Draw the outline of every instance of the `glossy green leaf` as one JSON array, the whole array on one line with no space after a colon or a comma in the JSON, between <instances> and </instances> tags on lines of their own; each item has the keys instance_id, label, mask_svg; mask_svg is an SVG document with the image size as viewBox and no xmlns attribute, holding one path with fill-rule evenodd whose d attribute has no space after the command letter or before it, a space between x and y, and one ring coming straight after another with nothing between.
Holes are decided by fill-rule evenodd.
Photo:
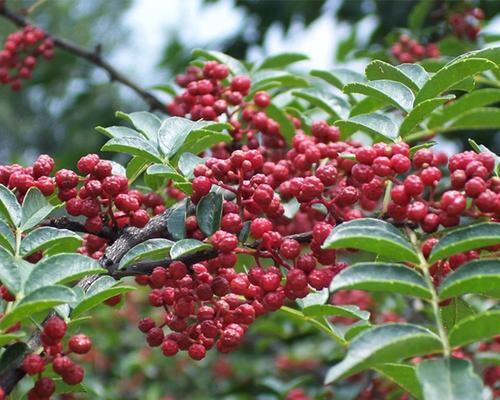
<instances>
[{"instance_id":1,"label":"glossy green leaf","mask_svg":"<svg viewBox=\"0 0 500 400\"><path fill-rule=\"evenodd\" d=\"M446 305L440 307L440 313L442 321L444 326L448 331L460 321L463 319L476 314L475 309L468 303L462 299L454 298Z\"/></svg>"},{"instance_id":2,"label":"glossy green leaf","mask_svg":"<svg viewBox=\"0 0 500 400\"><path fill-rule=\"evenodd\" d=\"M160 153L158 151L152 144L142 137L122 137L120 138L114 138L108 141L101 149L103 151L109 151L130 154L130 155L139 156L153 162L162 162Z\"/></svg>"},{"instance_id":3,"label":"glossy green leaf","mask_svg":"<svg viewBox=\"0 0 500 400\"><path fill-rule=\"evenodd\" d=\"M420 386L416 374L416 370L414 366L405 364L397 363L380 364L374 368L375 370L387 378L394 382L410 394L418 399L422 399L422 394Z\"/></svg>"},{"instance_id":4,"label":"glossy green leaf","mask_svg":"<svg viewBox=\"0 0 500 400\"><path fill-rule=\"evenodd\" d=\"M222 216L222 211L223 197L221 193L211 192L201 198L196 207L196 214L199 228L205 235L210 236L214 234L219 229Z\"/></svg>"},{"instance_id":5,"label":"glossy green leaf","mask_svg":"<svg viewBox=\"0 0 500 400\"><path fill-rule=\"evenodd\" d=\"M197 165L203 164L206 160L194 154L189 152L184 152L180 157L178 163L178 167L182 174L188 179L194 179L194 170Z\"/></svg>"},{"instance_id":6,"label":"glossy green leaf","mask_svg":"<svg viewBox=\"0 0 500 400\"><path fill-rule=\"evenodd\" d=\"M208 60L214 60L226 65L229 69L234 75L248 75L248 71L244 64L238 60L228 55L221 52L215 51L210 51L202 49L194 49L191 54L195 57L200 57L204 58Z\"/></svg>"},{"instance_id":7,"label":"glossy green leaf","mask_svg":"<svg viewBox=\"0 0 500 400\"><path fill-rule=\"evenodd\" d=\"M345 340L350 341L359 334L364 331L372 327L372 326L368 321L364 320L360 320L353 324L348 326L347 330L345 331L344 336Z\"/></svg>"},{"instance_id":8,"label":"glossy green leaf","mask_svg":"<svg viewBox=\"0 0 500 400\"><path fill-rule=\"evenodd\" d=\"M361 74L355 71L350 70L345 68L335 68L329 71L321 70L311 70L310 75L319 78L325 81L338 89L342 90L344 86L350 83L357 82L366 82L366 78Z\"/></svg>"},{"instance_id":9,"label":"glossy green leaf","mask_svg":"<svg viewBox=\"0 0 500 400\"><path fill-rule=\"evenodd\" d=\"M496 129L500 128L500 109L493 107L478 107L458 115L456 118L439 130L446 131L455 131L481 129Z\"/></svg>"},{"instance_id":10,"label":"glossy green leaf","mask_svg":"<svg viewBox=\"0 0 500 400\"><path fill-rule=\"evenodd\" d=\"M45 250L57 245L63 247L65 252L69 253L76 250L82 241L83 238L73 232L65 229L58 229L51 227L41 227L32 231L21 241L20 254L24 257L40 250Z\"/></svg>"},{"instance_id":11,"label":"glossy green leaf","mask_svg":"<svg viewBox=\"0 0 500 400\"><path fill-rule=\"evenodd\" d=\"M99 126L94 129L98 132L110 138L120 139L128 137L145 139L145 137L142 133L130 128L122 126L112 126L104 128L104 127Z\"/></svg>"},{"instance_id":12,"label":"glossy green leaf","mask_svg":"<svg viewBox=\"0 0 500 400\"><path fill-rule=\"evenodd\" d=\"M25 294L28 294L39 288L46 286L73 281L87 275L106 272L97 261L89 257L77 254L60 254L41 260L33 269L25 282L24 289Z\"/></svg>"},{"instance_id":13,"label":"glossy green leaf","mask_svg":"<svg viewBox=\"0 0 500 400\"><path fill-rule=\"evenodd\" d=\"M454 229L445 234L433 248L428 260L429 264L432 264L438 260L443 259L455 254L482 247L499 244L500 242L500 223L486 222L484 223L472 224Z\"/></svg>"},{"instance_id":14,"label":"glossy green leaf","mask_svg":"<svg viewBox=\"0 0 500 400\"><path fill-rule=\"evenodd\" d=\"M462 59L464 60L457 61L442 68L425 83L416 97L415 104L417 104L425 100L438 96L445 91L449 89L465 78L483 71L497 68L496 64L486 59L474 58Z\"/></svg>"},{"instance_id":15,"label":"glossy green leaf","mask_svg":"<svg viewBox=\"0 0 500 400\"><path fill-rule=\"evenodd\" d=\"M423 121L427 118L432 111L446 102L454 98L454 96L444 96L441 97L425 100L412 109L404 119L401 124L399 130L400 135L404 138L407 133L408 134Z\"/></svg>"},{"instance_id":16,"label":"glossy green leaf","mask_svg":"<svg viewBox=\"0 0 500 400\"><path fill-rule=\"evenodd\" d=\"M366 77L371 81L376 80L389 80L398 82L404 85L410 89L415 93L419 91L419 86L407 75L400 69L390 64L380 60L374 60L368 64L365 70Z\"/></svg>"},{"instance_id":17,"label":"glossy green leaf","mask_svg":"<svg viewBox=\"0 0 500 400\"><path fill-rule=\"evenodd\" d=\"M185 178L180 174L172 167L170 165L160 164L154 164L149 166L146 171L146 175L166 178L178 182L184 182Z\"/></svg>"},{"instance_id":18,"label":"glossy green leaf","mask_svg":"<svg viewBox=\"0 0 500 400\"><path fill-rule=\"evenodd\" d=\"M472 365L468 360L452 358L437 358L421 361L416 367L417 377L421 385L424 400L461 400L482 399L482 395L483 385L481 379L474 373Z\"/></svg>"},{"instance_id":19,"label":"glossy green leaf","mask_svg":"<svg viewBox=\"0 0 500 400\"><path fill-rule=\"evenodd\" d=\"M0 212L12 226L18 226L20 223L22 215L21 207L17 201L16 197L13 192L3 185L0 184Z\"/></svg>"},{"instance_id":20,"label":"glossy green leaf","mask_svg":"<svg viewBox=\"0 0 500 400\"><path fill-rule=\"evenodd\" d=\"M4 247L5 249L13 254L15 253L15 238L11 228L7 225L8 224L1 219L0 220L0 246Z\"/></svg>"},{"instance_id":21,"label":"glossy green leaf","mask_svg":"<svg viewBox=\"0 0 500 400\"><path fill-rule=\"evenodd\" d=\"M366 97L354 105L352 107L349 114L349 117L352 117L363 114L368 114L373 113L382 109L386 107L390 104L389 103L378 98L372 97Z\"/></svg>"},{"instance_id":22,"label":"glossy green leaf","mask_svg":"<svg viewBox=\"0 0 500 400\"><path fill-rule=\"evenodd\" d=\"M50 204L47 199L43 195L38 188L32 187L27 192L22 205L22 215L20 225L20 229L24 231L28 230L35 226L45 219L56 207Z\"/></svg>"},{"instance_id":23,"label":"glossy green leaf","mask_svg":"<svg viewBox=\"0 0 500 400\"><path fill-rule=\"evenodd\" d=\"M303 308L302 312L305 315L311 317L324 317L333 316L352 317L357 318L363 320L368 320L370 313L362 310L358 307L353 305L343 305L320 304L316 304Z\"/></svg>"},{"instance_id":24,"label":"glossy green leaf","mask_svg":"<svg viewBox=\"0 0 500 400\"><path fill-rule=\"evenodd\" d=\"M20 321L38 312L52 308L57 305L71 303L76 300L75 294L71 289L64 286L55 285L40 287L33 291L22 299L9 313L5 314L3 318L0 319L0 329L4 329L19 321Z\"/></svg>"},{"instance_id":25,"label":"glossy green leaf","mask_svg":"<svg viewBox=\"0 0 500 400\"><path fill-rule=\"evenodd\" d=\"M185 238L186 234L185 224L186 218L187 201L182 201L175 206L172 210L170 214L167 219L167 229L170 236L175 240L180 240Z\"/></svg>"},{"instance_id":26,"label":"glossy green leaf","mask_svg":"<svg viewBox=\"0 0 500 400\"><path fill-rule=\"evenodd\" d=\"M173 246L170 251L170 255L172 259L177 259L184 256L213 248L210 244L206 243L193 239L184 239L177 242Z\"/></svg>"},{"instance_id":27,"label":"glossy green leaf","mask_svg":"<svg viewBox=\"0 0 500 400\"><path fill-rule=\"evenodd\" d=\"M412 146L409 150L410 157L414 157L413 156L417 151L421 149L428 148L432 147L437 144L435 141L427 141L418 145Z\"/></svg>"},{"instance_id":28,"label":"glossy green leaf","mask_svg":"<svg viewBox=\"0 0 500 400\"><path fill-rule=\"evenodd\" d=\"M423 66L416 64L405 64L407 63L396 66L396 68L400 70L407 76L416 84L419 89L422 88L429 78L429 75Z\"/></svg>"},{"instance_id":29,"label":"glossy green leaf","mask_svg":"<svg viewBox=\"0 0 500 400\"><path fill-rule=\"evenodd\" d=\"M0 247L0 279L1 283L7 287L11 293L16 294L20 291L21 281L21 275L16 264L14 257L4 249Z\"/></svg>"},{"instance_id":30,"label":"glossy green leaf","mask_svg":"<svg viewBox=\"0 0 500 400\"><path fill-rule=\"evenodd\" d=\"M266 113L268 117L272 118L274 120L279 124L280 128L280 132L285 139L289 146L291 144L292 140L295 135L295 127L291 120L290 120L282 109L278 107L271 103L266 109Z\"/></svg>"},{"instance_id":31,"label":"glossy green leaf","mask_svg":"<svg viewBox=\"0 0 500 400\"><path fill-rule=\"evenodd\" d=\"M324 111L335 119L339 119L343 118L343 115L346 115L348 106L346 102L339 97L334 96L324 91L321 91L317 89L306 89L308 90L293 91L292 94L294 96L305 100Z\"/></svg>"},{"instance_id":32,"label":"glossy green leaf","mask_svg":"<svg viewBox=\"0 0 500 400\"><path fill-rule=\"evenodd\" d=\"M500 258L495 259L481 259L472 261L462 266L448 275L444 279L439 288L440 298L445 299L464 295L468 293L475 293L500 298Z\"/></svg>"},{"instance_id":33,"label":"glossy green leaf","mask_svg":"<svg viewBox=\"0 0 500 400\"><path fill-rule=\"evenodd\" d=\"M263 61L259 66L258 69L277 69L282 68L294 63L301 61L307 60L310 58L305 54L290 52L286 52L288 53L283 53L266 57Z\"/></svg>"},{"instance_id":34,"label":"glossy green leaf","mask_svg":"<svg viewBox=\"0 0 500 400\"><path fill-rule=\"evenodd\" d=\"M19 365L24 357L30 350L27 344L23 342L19 342L9 346L8 346L6 350L2 354L0 358L0 373L3 373L7 369L13 365Z\"/></svg>"},{"instance_id":35,"label":"glossy green leaf","mask_svg":"<svg viewBox=\"0 0 500 400\"><path fill-rule=\"evenodd\" d=\"M228 143L233 140L231 135L225 132L220 132L209 129L195 129L190 133L182 146L177 150L176 155L172 158L174 164L184 153L189 152L195 154L201 153L209 149L215 145L224 142Z\"/></svg>"},{"instance_id":36,"label":"glossy green leaf","mask_svg":"<svg viewBox=\"0 0 500 400\"><path fill-rule=\"evenodd\" d=\"M126 169L126 176L130 182L133 182L147 169L151 162L141 157L135 156L128 162Z\"/></svg>"},{"instance_id":37,"label":"glossy green leaf","mask_svg":"<svg viewBox=\"0 0 500 400\"><path fill-rule=\"evenodd\" d=\"M372 291L393 292L427 299L431 299L432 295L421 275L413 269L404 266L399 264L389 264L377 262L369 262L365 263L358 263L341 271L332 281L330 285L330 291L335 291L343 289L358 289Z\"/></svg>"},{"instance_id":38,"label":"glossy green leaf","mask_svg":"<svg viewBox=\"0 0 500 400\"><path fill-rule=\"evenodd\" d=\"M371 218L361 218L337 225L332 231L323 244L322 248L326 249L347 248L353 248L370 252L396 260L418 263L419 259L417 254L412 246L401 232L391 224L384 221Z\"/></svg>"},{"instance_id":39,"label":"glossy green leaf","mask_svg":"<svg viewBox=\"0 0 500 400\"><path fill-rule=\"evenodd\" d=\"M453 327L449 332L449 339L451 347L463 346L472 343L490 339L500 334L500 310L491 310L478 313L463 319L453 326Z\"/></svg>"},{"instance_id":40,"label":"glossy green leaf","mask_svg":"<svg viewBox=\"0 0 500 400\"><path fill-rule=\"evenodd\" d=\"M380 140L386 142L394 142L398 135L398 128L392 119L382 114L377 113L358 115L346 120L339 120L334 123L338 126L341 131L342 138L348 138L357 131L365 132L373 136L376 140Z\"/></svg>"},{"instance_id":41,"label":"glossy green leaf","mask_svg":"<svg viewBox=\"0 0 500 400\"><path fill-rule=\"evenodd\" d=\"M490 88L485 88L487 89L476 90L460 97L443 108L433 112L430 116L428 124L428 128L432 129L444 126L450 121L464 113L476 108L485 106L500 102L500 89Z\"/></svg>"},{"instance_id":42,"label":"glossy green leaf","mask_svg":"<svg viewBox=\"0 0 500 400\"><path fill-rule=\"evenodd\" d=\"M159 260L168 257L170 250L175 243L171 240L159 238L147 240L131 248L122 258L119 263L119 269L123 269L132 264L142 260Z\"/></svg>"},{"instance_id":43,"label":"glossy green leaf","mask_svg":"<svg viewBox=\"0 0 500 400\"><path fill-rule=\"evenodd\" d=\"M351 375L380 364L390 363L414 356L430 353L441 350L441 343L438 337L430 331L420 326L409 324L387 324L367 329L356 336L350 344L347 354L341 362L333 366L328 372L325 380L325 384L329 384L344 377Z\"/></svg>"},{"instance_id":44,"label":"glossy green leaf","mask_svg":"<svg viewBox=\"0 0 500 400\"><path fill-rule=\"evenodd\" d=\"M75 318L84 313L97 306L106 300L117 295L135 290L135 288L131 286L117 286L117 281L109 276L102 276L95 281L87 290L83 299L76 304L71 313L71 317Z\"/></svg>"},{"instance_id":45,"label":"glossy green leaf","mask_svg":"<svg viewBox=\"0 0 500 400\"><path fill-rule=\"evenodd\" d=\"M157 135L159 129L161 124L161 120L154 114L149 112L144 111L140 111L127 114L120 112L116 112L117 116L133 124L135 128L143 133L148 139L152 141L156 141Z\"/></svg>"},{"instance_id":46,"label":"glossy green leaf","mask_svg":"<svg viewBox=\"0 0 500 400\"><path fill-rule=\"evenodd\" d=\"M350 83L344 87L343 91L348 94L357 93L376 98L381 101L386 102L408 113L412 108L415 97L410 89L402 83L390 80L376 80L363 83Z\"/></svg>"},{"instance_id":47,"label":"glossy green leaf","mask_svg":"<svg viewBox=\"0 0 500 400\"><path fill-rule=\"evenodd\" d=\"M16 331L18 332L14 332L5 334L0 334L0 347L3 347L8 344L14 341L18 340L22 338L26 335L26 333L22 331Z\"/></svg>"},{"instance_id":48,"label":"glossy green leaf","mask_svg":"<svg viewBox=\"0 0 500 400\"><path fill-rule=\"evenodd\" d=\"M252 86L246 99L250 100L257 91L266 90L275 87L282 89L283 88L302 88L310 86L309 82L304 78L298 75L283 71L271 70L261 70L252 75Z\"/></svg>"}]
</instances>

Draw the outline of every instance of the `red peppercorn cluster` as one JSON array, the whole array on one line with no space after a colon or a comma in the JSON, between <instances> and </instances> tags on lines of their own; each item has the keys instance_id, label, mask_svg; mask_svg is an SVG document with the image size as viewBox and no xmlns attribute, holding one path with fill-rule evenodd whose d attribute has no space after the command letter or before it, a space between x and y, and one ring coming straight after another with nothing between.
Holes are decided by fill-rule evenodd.
<instances>
[{"instance_id":1,"label":"red peppercorn cluster","mask_svg":"<svg viewBox=\"0 0 500 400\"><path fill-rule=\"evenodd\" d=\"M82 382L84 375L84 371L82 367L74 362L68 355L72 353L80 355L86 354L91 350L92 344L90 339L85 334L77 334L70 337L67 346L67 351L63 351L63 347L62 340L66 334L67 330L67 324L60 318L54 315L45 323L40 335L44 351L42 355L34 353L26 355L22 363L22 367L26 374L37 377L34 387L28 391L28 400L49 400L55 391L55 383L53 379L49 377L43 377L43 373L47 365L51 364L54 372L61 377L64 382L69 385L76 385Z\"/></svg>"},{"instance_id":2,"label":"red peppercorn cluster","mask_svg":"<svg viewBox=\"0 0 500 400\"><path fill-rule=\"evenodd\" d=\"M420 43L416 40L412 39L406 34L402 34L397 42L392 46L391 51L392 55L401 63L412 63L427 58L440 58L440 51L436 43L429 43L426 45Z\"/></svg>"},{"instance_id":3,"label":"red peppercorn cluster","mask_svg":"<svg viewBox=\"0 0 500 400\"><path fill-rule=\"evenodd\" d=\"M481 30L480 22L485 18L484 11L480 8L474 8L468 9L462 12L457 12L450 15L448 19L449 24L453 33L459 38L463 39L476 40Z\"/></svg>"},{"instance_id":4,"label":"red peppercorn cluster","mask_svg":"<svg viewBox=\"0 0 500 400\"><path fill-rule=\"evenodd\" d=\"M286 394L285 399L286 400L312 400L312 397L311 397L307 395L306 394L302 388L294 388Z\"/></svg>"},{"instance_id":5,"label":"red peppercorn cluster","mask_svg":"<svg viewBox=\"0 0 500 400\"><path fill-rule=\"evenodd\" d=\"M42 56L49 61L53 56L53 52L54 44L52 39L47 37L41 29L29 25L20 30L8 35L0 54L0 83L11 86L12 91L19 91L22 87L22 80L27 80L31 78L33 70L37 63L37 57Z\"/></svg>"}]
</instances>

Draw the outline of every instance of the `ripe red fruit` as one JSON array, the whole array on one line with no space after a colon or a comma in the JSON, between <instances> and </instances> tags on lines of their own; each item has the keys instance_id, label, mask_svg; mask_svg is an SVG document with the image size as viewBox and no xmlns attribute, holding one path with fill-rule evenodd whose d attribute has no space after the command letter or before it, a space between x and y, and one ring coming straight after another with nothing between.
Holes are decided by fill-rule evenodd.
<instances>
[{"instance_id":1,"label":"ripe red fruit","mask_svg":"<svg viewBox=\"0 0 500 400\"><path fill-rule=\"evenodd\" d=\"M90 154L80 158L80 159L77 163L77 167L80 172L84 174L90 174L94 169L100 160L98 155L96 154Z\"/></svg>"},{"instance_id":2,"label":"ripe red fruit","mask_svg":"<svg viewBox=\"0 0 500 400\"><path fill-rule=\"evenodd\" d=\"M68 344L71 351L77 354L85 354L89 352L92 346L92 343L89 337L83 334L79 334L72 336L69 340Z\"/></svg>"},{"instance_id":3,"label":"ripe red fruit","mask_svg":"<svg viewBox=\"0 0 500 400\"><path fill-rule=\"evenodd\" d=\"M253 98L255 104L259 107L264 108L270 105L271 100L270 96L267 92L259 91L260 92L256 92Z\"/></svg>"},{"instance_id":4,"label":"ripe red fruit","mask_svg":"<svg viewBox=\"0 0 500 400\"><path fill-rule=\"evenodd\" d=\"M206 354L206 350L204 346L200 344L193 344L188 348L188 353L191 358L195 360L200 360L204 358Z\"/></svg>"},{"instance_id":5,"label":"ripe red fruit","mask_svg":"<svg viewBox=\"0 0 500 400\"><path fill-rule=\"evenodd\" d=\"M231 82L231 90L242 93L243 95L247 95L249 88L250 90L251 81L249 77L245 76L235 76Z\"/></svg>"},{"instance_id":6,"label":"ripe red fruit","mask_svg":"<svg viewBox=\"0 0 500 400\"><path fill-rule=\"evenodd\" d=\"M280 252L283 256L284 257L288 259L293 259L299 256L301 250L301 246L299 242L293 239L284 239L280 246Z\"/></svg>"},{"instance_id":7,"label":"ripe red fruit","mask_svg":"<svg viewBox=\"0 0 500 400\"><path fill-rule=\"evenodd\" d=\"M43 397L50 397L55 391L55 382L50 378L46 377L42 377L36 381L34 386L34 390L38 396Z\"/></svg>"},{"instance_id":8,"label":"ripe red fruit","mask_svg":"<svg viewBox=\"0 0 500 400\"><path fill-rule=\"evenodd\" d=\"M205 195L209 193L211 188L212 184L209 178L205 176L200 176L195 178L192 182L193 193L194 192L199 197L205 196Z\"/></svg>"},{"instance_id":9,"label":"ripe red fruit","mask_svg":"<svg viewBox=\"0 0 500 400\"><path fill-rule=\"evenodd\" d=\"M67 328L65 321L60 318L56 316L54 316L48 319L43 328L46 335L54 339L59 340L63 338L66 332Z\"/></svg>"},{"instance_id":10,"label":"ripe red fruit","mask_svg":"<svg viewBox=\"0 0 500 400\"><path fill-rule=\"evenodd\" d=\"M73 364L73 365L62 373L62 378L64 382L70 385L76 385L82 382L84 377L84 371L82 367L76 364Z\"/></svg>"},{"instance_id":11,"label":"ripe red fruit","mask_svg":"<svg viewBox=\"0 0 500 400\"><path fill-rule=\"evenodd\" d=\"M417 196L421 194L422 193L424 189L424 185L420 177L416 175L410 175L405 178L404 183L405 192L411 196Z\"/></svg>"},{"instance_id":12,"label":"ripe red fruit","mask_svg":"<svg viewBox=\"0 0 500 400\"><path fill-rule=\"evenodd\" d=\"M155 327L148 331L148 332L146 336L146 340L149 346L154 347L160 346L163 341L164 337L164 333L162 329L157 327Z\"/></svg>"},{"instance_id":13,"label":"ripe red fruit","mask_svg":"<svg viewBox=\"0 0 500 400\"><path fill-rule=\"evenodd\" d=\"M22 365L22 367L27 374L30 375L35 375L39 373L43 372L45 366L43 358L40 355L36 354L28 354L24 359Z\"/></svg>"},{"instance_id":14,"label":"ripe red fruit","mask_svg":"<svg viewBox=\"0 0 500 400\"><path fill-rule=\"evenodd\" d=\"M55 179L57 186L61 189L71 189L77 186L78 184L78 177L75 172L66 169L62 169L58 171L57 171L55 175Z\"/></svg>"},{"instance_id":15,"label":"ripe red fruit","mask_svg":"<svg viewBox=\"0 0 500 400\"><path fill-rule=\"evenodd\" d=\"M257 239L258 239L262 238L263 234L267 232L272 230L273 227L272 222L265 218L257 218L251 222L250 227L250 232L253 237Z\"/></svg>"},{"instance_id":16,"label":"ripe red fruit","mask_svg":"<svg viewBox=\"0 0 500 400\"><path fill-rule=\"evenodd\" d=\"M164 355L167 356L174 356L178 351L179 350L178 345L175 341L169 339L165 339L161 345L161 349Z\"/></svg>"},{"instance_id":17,"label":"ripe red fruit","mask_svg":"<svg viewBox=\"0 0 500 400\"><path fill-rule=\"evenodd\" d=\"M155 327L155 324L152 318L148 317L145 318L139 321L138 327L141 332L146 333L148 332Z\"/></svg>"}]
</instances>

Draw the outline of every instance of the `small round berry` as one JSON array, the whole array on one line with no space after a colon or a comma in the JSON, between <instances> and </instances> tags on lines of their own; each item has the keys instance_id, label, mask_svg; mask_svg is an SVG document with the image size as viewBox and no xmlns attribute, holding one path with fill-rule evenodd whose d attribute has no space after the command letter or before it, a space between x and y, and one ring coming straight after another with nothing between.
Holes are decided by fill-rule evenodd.
<instances>
[{"instance_id":1,"label":"small round berry","mask_svg":"<svg viewBox=\"0 0 500 400\"><path fill-rule=\"evenodd\" d=\"M253 237L257 239L261 239L264 234L264 233L268 232L272 230L273 226L272 222L265 218L256 218L251 222L250 227L250 232Z\"/></svg>"},{"instance_id":2,"label":"small round berry","mask_svg":"<svg viewBox=\"0 0 500 400\"><path fill-rule=\"evenodd\" d=\"M200 344L193 344L188 348L188 353L191 358L195 360L201 360L205 357L206 353L206 350L204 346Z\"/></svg>"},{"instance_id":3,"label":"small round berry","mask_svg":"<svg viewBox=\"0 0 500 400\"><path fill-rule=\"evenodd\" d=\"M424 185L420 177L416 175L410 175L405 178L404 183L405 192L411 196L418 196L422 193L424 189Z\"/></svg>"},{"instance_id":4,"label":"small round berry","mask_svg":"<svg viewBox=\"0 0 500 400\"><path fill-rule=\"evenodd\" d=\"M259 91L260 92L256 92L253 98L255 104L259 107L263 108L267 107L271 103L271 99L269 94L267 92Z\"/></svg>"},{"instance_id":5,"label":"small round berry","mask_svg":"<svg viewBox=\"0 0 500 400\"><path fill-rule=\"evenodd\" d=\"M80 365L74 364L69 368L62 373L62 377L63 381L69 385L76 385L82 382L85 374L83 369Z\"/></svg>"},{"instance_id":6,"label":"small round berry","mask_svg":"<svg viewBox=\"0 0 500 400\"><path fill-rule=\"evenodd\" d=\"M92 343L88 336L87 336L83 334L79 334L72 336L69 340L68 345L70 350L75 353L78 354L85 354L89 352L92 346Z\"/></svg>"},{"instance_id":7,"label":"small round berry","mask_svg":"<svg viewBox=\"0 0 500 400\"><path fill-rule=\"evenodd\" d=\"M42 377L36 381L34 386L34 390L38 396L43 397L50 397L55 391L55 382L50 378L46 377Z\"/></svg>"},{"instance_id":8,"label":"small round berry","mask_svg":"<svg viewBox=\"0 0 500 400\"><path fill-rule=\"evenodd\" d=\"M67 325L64 320L56 316L54 316L48 319L43 328L46 335L54 339L59 340L63 338L65 334L67 329Z\"/></svg>"},{"instance_id":9,"label":"small round berry","mask_svg":"<svg viewBox=\"0 0 500 400\"><path fill-rule=\"evenodd\" d=\"M27 374L30 375L35 375L43 372L45 365L43 358L40 355L36 354L28 354L24 359L22 365L22 367Z\"/></svg>"},{"instance_id":10,"label":"small round berry","mask_svg":"<svg viewBox=\"0 0 500 400\"><path fill-rule=\"evenodd\" d=\"M178 343L173 340L169 339L165 339L161 345L161 349L164 355L167 356L174 356L179 350Z\"/></svg>"},{"instance_id":11,"label":"small round berry","mask_svg":"<svg viewBox=\"0 0 500 400\"><path fill-rule=\"evenodd\" d=\"M280 246L280 252L285 258L290 259L294 259L300 255L301 250L301 246L299 242L297 240L293 239L284 239Z\"/></svg>"},{"instance_id":12,"label":"small round berry","mask_svg":"<svg viewBox=\"0 0 500 400\"><path fill-rule=\"evenodd\" d=\"M210 191L212 184L209 178L205 176L200 176L195 178L192 182L192 185L193 191L197 196L201 197L207 195Z\"/></svg>"}]
</instances>

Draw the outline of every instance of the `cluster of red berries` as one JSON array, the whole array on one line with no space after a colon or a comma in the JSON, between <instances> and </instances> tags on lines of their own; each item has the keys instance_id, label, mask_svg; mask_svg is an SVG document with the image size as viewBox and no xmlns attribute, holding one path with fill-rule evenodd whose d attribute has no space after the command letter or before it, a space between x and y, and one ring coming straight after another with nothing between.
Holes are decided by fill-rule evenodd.
<instances>
[{"instance_id":1,"label":"cluster of red berries","mask_svg":"<svg viewBox=\"0 0 500 400\"><path fill-rule=\"evenodd\" d=\"M480 23L485 17L484 11L480 8L472 8L460 13L454 13L449 16L448 21L453 32L456 36L462 39L467 38L470 40L476 40L480 32L481 28Z\"/></svg>"},{"instance_id":2,"label":"cluster of red berries","mask_svg":"<svg viewBox=\"0 0 500 400\"><path fill-rule=\"evenodd\" d=\"M312 400L312 398L306 394L304 390L301 388L294 388L286 394L284 400Z\"/></svg>"},{"instance_id":3,"label":"cluster of red berries","mask_svg":"<svg viewBox=\"0 0 500 400\"><path fill-rule=\"evenodd\" d=\"M429 43L426 45L420 43L416 40L412 39L406 34L402 34L399 38L398 42L394 43L390 50L392 54L400 63L413 63L413 62L428 58L440 58L440 51L438 45L435 43Z\"/></svg>"},{"instance_id":4,"label":"cluster of red berries","mask_svg":"<svg viewBox=\"0 0 500 400\"><path fill-rule=\"evenodd\" d=\"M28 393L28 400L49 400L55 391L55 381L51 378L42 376L47 365L51 364L54 372L59 375L66 384L71 385L76 385L82 382L84 375L84 369L67 356L72 353L79 355L87 354L91 350L92 344L89 338L83 334L77 334L70 337L67 344L68 348L67 351L63 351L63 347L62 340L66 334L67 326L64 320L54 315L45 323L40 335L41 340L44 350L43 355L33 353L26 355L22 363L23 370L29 375L38 377L34 386Z\"/></svg>"},{"instance_id":5,"label":"cluster of red berries","mask_svg":"<svg viewBox=\"0 0 500 400\"><path fill-rule=\"evenodd\" d=\"M25 26L22 30L14 32L8 36L5 42L4 47L0 52L0 83L10 85L13 91L17 91L22 88L22 84L21 80L26 80L31 78L33 69L37 63L37 57L42 56L49 61L53 56L53 52L54 44L52 39L47 37L45 33L40 29L32 26Z\"/></svg>"}]
</instances>

